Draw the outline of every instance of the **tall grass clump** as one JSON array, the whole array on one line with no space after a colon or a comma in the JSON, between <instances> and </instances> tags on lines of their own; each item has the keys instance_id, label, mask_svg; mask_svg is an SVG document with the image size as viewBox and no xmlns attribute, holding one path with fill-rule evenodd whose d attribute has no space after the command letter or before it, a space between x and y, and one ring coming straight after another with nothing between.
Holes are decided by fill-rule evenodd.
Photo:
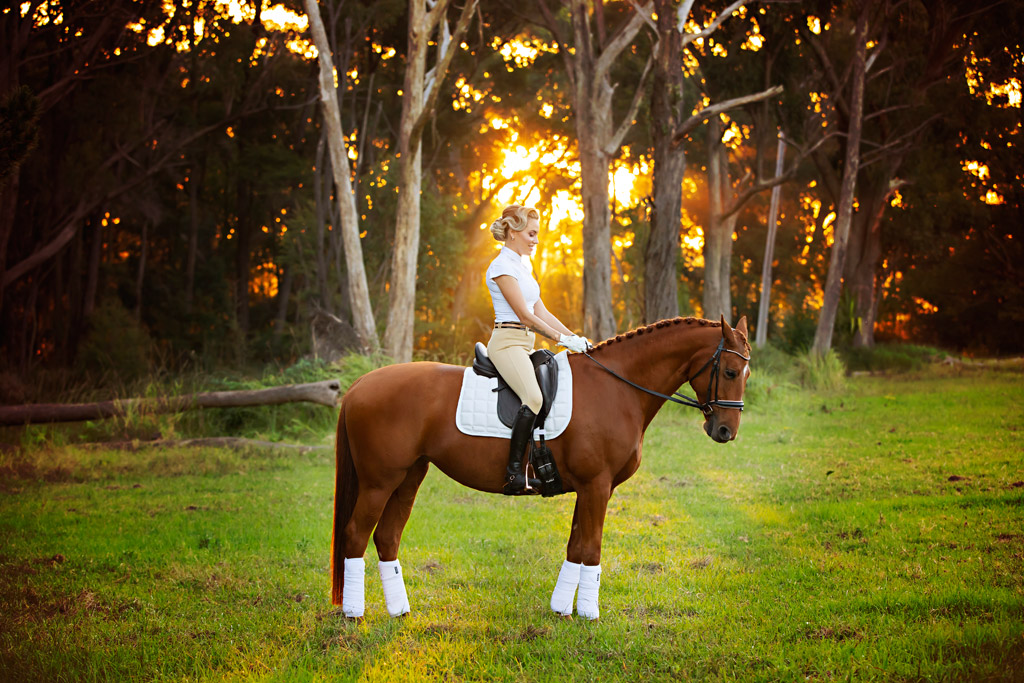
<instances>
[{"instance_id":1,"label":"tall grass clump","mask_svg":"<svg viewBox=\"0 0 1024 683\"><path fill-rule=\"evenodd\" d=\"M747 382L744 399L750 406L762 406L794 389L794 359L782 349L772 344L752 348L750 366L751 373Z\"/></svg>"},{"instance_id":2,"label":"tall grass clump","mask_svg":"<svg viewBox=\"0 0 1024 683\"><path fill-rule=\"evenodd\" d=\"M842 390L845 386L846 380L846 368L838 353L830 348L825 354L819 354L811 351L796 358L796 367L797 379L800 385L806 388L823 392L830 392Z\"/></svg>"}]
</instances>

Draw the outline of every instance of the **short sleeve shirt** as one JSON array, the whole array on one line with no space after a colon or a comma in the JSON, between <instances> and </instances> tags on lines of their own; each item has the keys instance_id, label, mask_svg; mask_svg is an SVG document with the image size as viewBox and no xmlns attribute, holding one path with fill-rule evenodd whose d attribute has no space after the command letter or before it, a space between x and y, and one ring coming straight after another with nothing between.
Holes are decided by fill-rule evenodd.
<instances>
[{"instance_id":1,"label":"short sleeve shirt","mask_svg":"<svg viewBox=\"0 0 1024 683\"><path fill-rule=\"evenodd\" d=\"M540 298L540 287L533 275L528 258L521 256L507 247L503 247L498 255L492 262L486 272L486 284L491 295L495 314L495 322L521 322L495 282L494 278L504 275L508 275L514 278L518 283L528 309L532 314L536 303Z\"/></svg>"}]
</instances>

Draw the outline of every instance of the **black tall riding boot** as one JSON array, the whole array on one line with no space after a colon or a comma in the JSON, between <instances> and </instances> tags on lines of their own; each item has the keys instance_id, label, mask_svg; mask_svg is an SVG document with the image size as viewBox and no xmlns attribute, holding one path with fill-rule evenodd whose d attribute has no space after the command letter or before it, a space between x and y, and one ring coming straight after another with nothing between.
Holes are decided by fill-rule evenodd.
<instances>
[{"instance_id":1,"label":"black tall riding boot","mask_svg":"<svg viewBox=\"0 0 1024 683\"><path fill-rule=\"evenodd\" d=\"M527 445L530 441L537 415L524 403L517 413L513 427L510 443L510 452L506 475L506 482L503 489L504 495L530 495L539 493L538 489L540 482L534 478L529 481L530 489L526 488L527 480L523 465L523 461Z\"/></svg>"}]
</instances>

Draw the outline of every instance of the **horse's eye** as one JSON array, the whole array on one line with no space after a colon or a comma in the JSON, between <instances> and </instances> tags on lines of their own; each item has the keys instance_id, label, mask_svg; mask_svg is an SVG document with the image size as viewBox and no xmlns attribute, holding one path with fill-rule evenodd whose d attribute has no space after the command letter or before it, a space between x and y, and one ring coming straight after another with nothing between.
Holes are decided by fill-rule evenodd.
<instances>
[{"instance_id":1,"label":"horse's eye","mask_svg":"<svg viewBox=\"0 0 1024 683\"><path fill-rule=\"evenodd\" d=\"M730 369L726 369L725 374L726 378L731 380L736 378L738 373L734 370Z\"/></svg>"}]
</instances>

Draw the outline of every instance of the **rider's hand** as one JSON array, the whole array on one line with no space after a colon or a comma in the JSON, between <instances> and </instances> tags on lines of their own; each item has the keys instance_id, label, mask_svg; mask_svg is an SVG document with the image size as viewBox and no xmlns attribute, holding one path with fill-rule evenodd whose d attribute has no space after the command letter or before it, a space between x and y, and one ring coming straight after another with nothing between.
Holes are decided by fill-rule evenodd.
<instances>
[{"instance_id":1,"label":"rider's hand","mask_svg":"<svg viewBox=\"0 0 1024 683\"><path fill-rule=\"evenodd\" d=\"M588 349L587 340L577 335L566 335L561 335L558 344L574 352L582 352Z\"/></svg>"}]
</instances>

